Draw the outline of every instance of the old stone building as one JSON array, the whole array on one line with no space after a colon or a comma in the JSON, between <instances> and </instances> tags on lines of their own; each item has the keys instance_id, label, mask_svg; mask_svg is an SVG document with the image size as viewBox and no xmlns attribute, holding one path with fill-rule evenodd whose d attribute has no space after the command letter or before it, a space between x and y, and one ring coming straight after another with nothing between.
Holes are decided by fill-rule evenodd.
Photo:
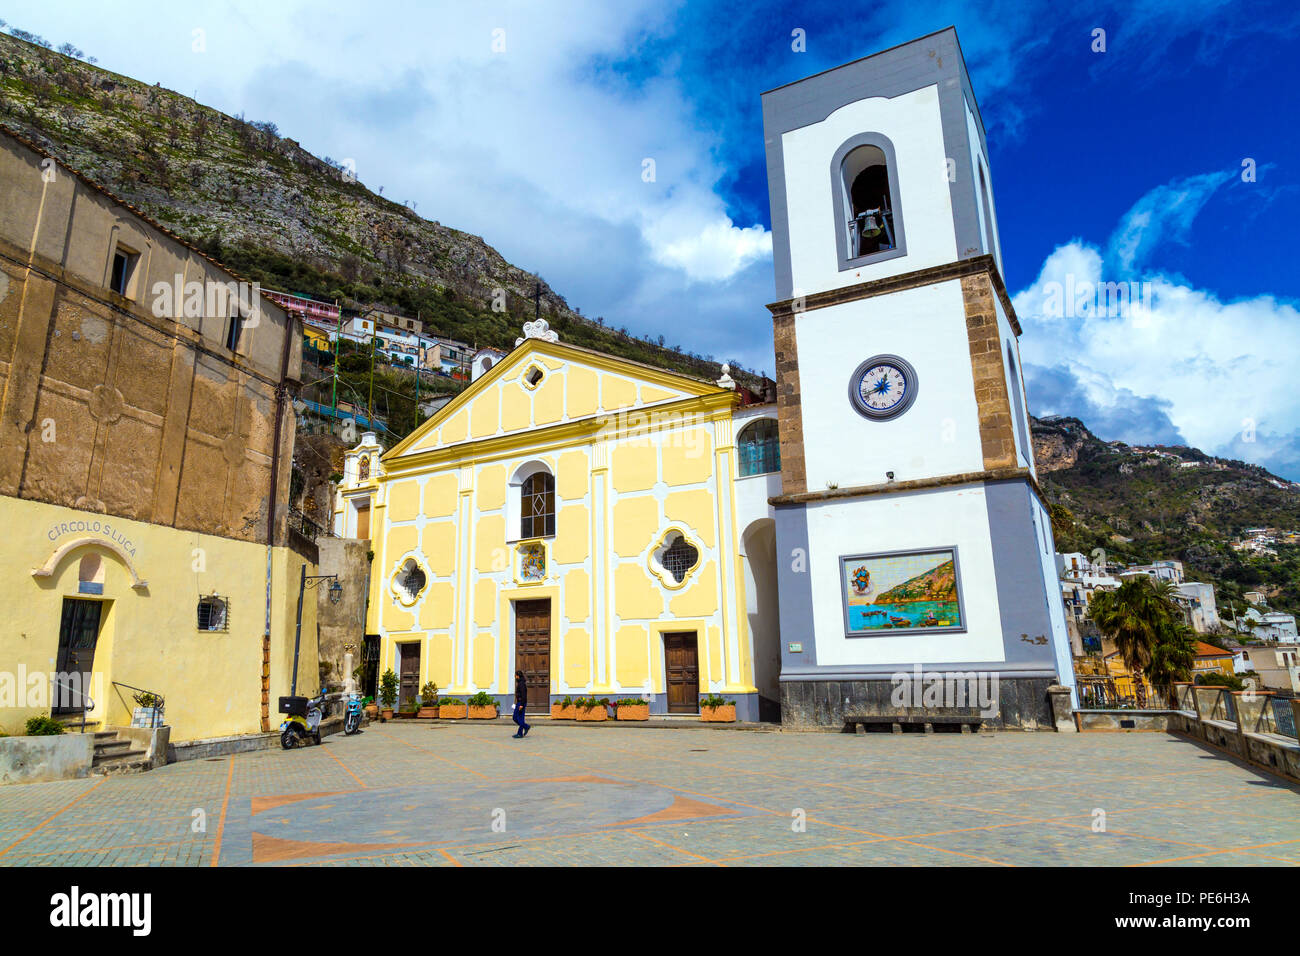
<instances>
[{"instance_id":1,"label":"old stone building","mask_svg":"<svg viewBox=\"0 0 1300 956\"><path fill-rule=\"evenodd\" d=\"M289 692L299 574L315 565L315 546L288 528L288 500L295 420L290 398L300 375L302 327L252 285L10 130L0 129L0 505L7 540L0 556L6 612L0 628L0 667L19 675L56 674L43 693L17 679L0 710L0 726L11 733L36 712L79 713L90 698L90 720L104 726L128 723L139 688L162 695L173 740L260 731L274 718L276 695ZM301 672L312 689L316 679L314 601L306 601Z\"/></svg>"}]
</instances>

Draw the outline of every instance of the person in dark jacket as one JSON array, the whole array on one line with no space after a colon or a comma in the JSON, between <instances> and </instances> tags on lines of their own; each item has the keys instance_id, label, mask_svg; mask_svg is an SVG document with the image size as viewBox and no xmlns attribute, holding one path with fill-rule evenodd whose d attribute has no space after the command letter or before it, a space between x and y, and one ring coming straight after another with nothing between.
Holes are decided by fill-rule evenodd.
<instances>
[{"instance_id":1,"label":"person in dark jacket","mask_svg":"<svg viewBox=\"0 0 1300 956\"><path fill-rule=\"evenodd\" d=\"M512 737L519 738L526 736L532 726L525 721L525 712L527 701L527 684L522 670L517 670L515 676L515 702L513 712L513 719L520 729Z\"/></svg>"}]
</instances>

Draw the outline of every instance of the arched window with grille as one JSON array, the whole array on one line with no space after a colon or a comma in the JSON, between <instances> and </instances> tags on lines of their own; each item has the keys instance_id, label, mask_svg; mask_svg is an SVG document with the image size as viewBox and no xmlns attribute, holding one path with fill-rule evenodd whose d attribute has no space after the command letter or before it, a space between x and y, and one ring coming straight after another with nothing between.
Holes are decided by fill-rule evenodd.
<instances>
[{"instance_id":1,"label":"arched window with grille","mask_svg":"<svg viewBox=\"0 0 1300 956\"><path fill-rule=\"evenodd\" d=\"M776 420L771 418L761 418L751 423L742 430L737 440L739 476L743 477L779 471L781 466L778 429Z\"/></svg>"},{"instance_id":2,"label":"arched window with grille","mask_svg":"<svg viewBox=\"0 0 1300 956\"><path fill-rule=\"evenodd\" d=\"M521 487L521 519L520 538L551 536L555 534L555 485L553 476L547 472L541 471L528 475Z\"/></svg>"}]
</instances>

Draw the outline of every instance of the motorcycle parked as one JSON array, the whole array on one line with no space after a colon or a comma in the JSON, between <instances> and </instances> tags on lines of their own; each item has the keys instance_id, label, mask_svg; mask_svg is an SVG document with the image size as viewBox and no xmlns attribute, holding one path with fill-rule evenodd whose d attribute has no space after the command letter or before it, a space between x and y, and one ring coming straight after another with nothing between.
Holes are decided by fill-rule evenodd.
<instances>
[{"instance_id":1,"label":"motorcycle parked","mask_svg":"<svg viewBox=\"0 0 1300 956\"><path fill-rule=\"evenodd\" d=\"M343 727L345 735L353 735L359 731L363 711L362 698L359 693L354 693L347 696Z\"/></svg>"},{"instance_id":2,"label":"motorcycle parked","mask_svg":"<svg viewBox=\"0 0 1300 956\"><path fill-rule=\"evenodd\" d=\"M302 697L279 697L279 712L287 716L280 726L282 748L288 750L305 743L309 737L318 746L321 742L320 725L323 714L324 692L314 699Z\"/></svg>"}]
</instances>

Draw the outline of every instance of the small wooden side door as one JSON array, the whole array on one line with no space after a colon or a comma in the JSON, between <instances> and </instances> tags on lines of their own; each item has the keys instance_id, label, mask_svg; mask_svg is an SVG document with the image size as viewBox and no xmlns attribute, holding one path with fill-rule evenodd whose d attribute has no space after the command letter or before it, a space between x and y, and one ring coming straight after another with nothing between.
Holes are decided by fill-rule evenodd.
<instances>
[{"instance_id":1,"label":"small wooden side door","mask_svg":"<svg viewBox=\"0 0 1300 956\"><path fill-rule=\"evenodd\" d=\"M527 686L526 712L547 713L550 707L550 684L549 671L550 649L550 599L515 601L516 631L516 669L523 671Z\"/></svg>"},{"instance_id":2,"label":"small wooden side door","mask_svg":"<svg viewBox=\"0 0 1300 956\"><path fill-rule=\"evenodd\" d=\"M399 710L404 709L404 705L419 693L420 661L420 644L416 642L400 644L401 656L399 682Z\"/></svg>"},{"instance_id":3,"label":"small wooden side door","mask_svg":"<svg viewBox=\"0 0 1300 956\"><path fill-rule=\"evenodd\" d=\"M694 714L699 712L699 690L697 632L685 632L664 633L666 673L667 705L668 713Z\"/></svg>"}]
</instances>

